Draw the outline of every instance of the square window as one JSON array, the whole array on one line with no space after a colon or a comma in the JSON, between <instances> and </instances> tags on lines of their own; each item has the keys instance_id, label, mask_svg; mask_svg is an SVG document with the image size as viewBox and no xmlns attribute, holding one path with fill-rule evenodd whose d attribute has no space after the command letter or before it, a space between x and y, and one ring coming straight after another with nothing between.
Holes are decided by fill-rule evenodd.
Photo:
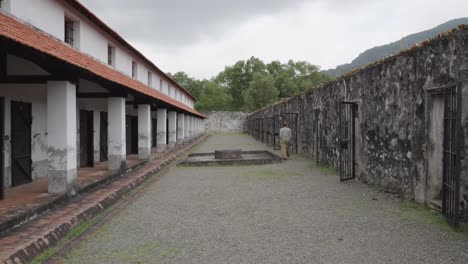
<instances>
[{"instance_id":1,"label":"square window","mask_svg":"<svg viewBox=\"0 0 468 264\"><path fill-rule=\"evenodd\" d=\"M137 63L134 61L132 61L132 76L133 78L137 78Z\"/></svg>"},{"instance_id":2,"label":"square window","mask_svg":"<svg viewBox=\"0 0 468 264\"><path fill-rule=\"evenodd\" d=\"M71 18L65 17L65 42L72 46L74 45L75 23Z\"/></svg>"},{"instance_id":3,"label":"square window","mask_svg":"<svg viewBox=\"0 0 468 264\"><path fill-rule=\"evenodd\" d=\"M115 51L115 47L113 47L110 45L108 45L108 65L115 67L115 57L116 59Z\"/></svg>"},{"instance_id":4,"label":"square window","mask_svg":"<svg viewBox=\"0 0 468 264\"><path fill-rule=\"evenodd\" d=\"M152 74L149 70L148 72L148 78L147 76L148 80L148 86L152 87Z\"/></svg>"}]
</instances>

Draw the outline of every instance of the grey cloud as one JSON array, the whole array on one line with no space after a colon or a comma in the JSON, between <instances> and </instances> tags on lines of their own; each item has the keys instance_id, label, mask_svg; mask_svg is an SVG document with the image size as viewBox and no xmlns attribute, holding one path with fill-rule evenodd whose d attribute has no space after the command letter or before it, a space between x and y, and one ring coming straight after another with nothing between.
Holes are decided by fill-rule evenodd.
<instances>
[{"instance_id":1,"label":"grey cloud","mask_svg":"<svg viewBox=\"0 0 468 264\"><path fill-rule=\"evenodd\" d=\"M235 1L223 0L168 0L136 0L132 1L124 0L81 0L81 2L100 17L114 29L125 37L133 41L150 43L162 47L178 47L193 44L202 36L217 38L222 36L232 28L245 21L260 15L274 14L308 1L309 0L239 0Z\"/></svg>"}]
</instances>

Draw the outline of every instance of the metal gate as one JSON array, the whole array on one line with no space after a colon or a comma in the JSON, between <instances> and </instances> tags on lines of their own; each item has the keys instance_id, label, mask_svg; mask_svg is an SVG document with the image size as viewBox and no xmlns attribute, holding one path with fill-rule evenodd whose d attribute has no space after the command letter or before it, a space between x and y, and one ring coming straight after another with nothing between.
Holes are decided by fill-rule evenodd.
<instances>
[{"instance_id":1,"label":"metal gate","mask_svg":"<svg viewBox=\"0 0 468 264\"><path fill-rule=\"evenodd\" d=\"M340 179L342 182L345 181L350 180L355 178L355 120L357 109L357 104L352 102L340 102L339 120L340 152Z\"/></svg>"},{"instance_id":2,"label":"metal gate","mask_svg":"<svg viewBox=\"0 0 468 264\"><path fill-rule=\"evenodd\" d=\"M0 97L0 200L3 200L5 197L5 193L4 172L4 126L5 128L4 120L4 116L5 108L4 110L5 105L5 101L4 97Z\"/></svg>"},{"instance_id":3,"label":"metal gate","mask_svg":"<svg viewBox=\"0 0 468 264\"><path fill-rule=\"evenodd\" d=\"M109 160L108 159L108 116L107 112L101 112L100 115L100 160L101 162Z\"/></svg>"},{"instance_id":4,"label":"metal gate","mask_svg":"<svg viewBox=\"0 0 468 264\"><path fill-rule=\"evenodd\" d=\"M264 117L260 119L261 125L261 142L263 143L267 143L267 133L268 129L267 124L267 119L268 118Z\"/></svg>"},{"instance_id":5,"label":"metal gate","mask_svg":"<svg viewBox=\"0 0 468 264\"><path fill-rule=\"evenodd\" d=\"M12 153L11 151L12 159L12 183L13 187L28 183L32 181L31 137L32 117L32 106L30 103L16 102L11 102L11 143Z\"/></svg>"},{"instance_id":6,"label":"metal gate","mask_svg":"<svg viewBox=\"0 0 468 264\"><path fill-rule=\"evenodd\" d=\"M274 144L274 117L268 117L267 122L267 145L269 146L273 146Z\"/></svg>"},{"instance_id":7,"label":"metal gate","mask_svg":"<svg viewBox=\"0 0 468 264\"><path fill-rule=\"evenodd\" d=\"M273 118L274 122L273 123L273 142L274 150L280 150L279 129L280 130L281 128L282 122L282 116L280 115L274 115Z\"/></svg>"},{"instance_id":8,"label":"metal gate","mask_svg":"<svg viewBox=\"0 0 468 264\"><path fill-rule=\"evenodd\" d=\"M254 119L253 121L253 125L254 137L257 141L258 140L260 139L259 119Z\"/></svg>"},{"instance_id":9,"label":"metal gate","mask_svg":"<svg viewBox=\"0 0 468 264\"><path fill-rule=\"evenodd\" d=\"M451 225L456 226L459 224L460 212L460 156L461 132L461 85L455 85L445 90L444 136L443 175L443 197L442 204L443 213Z\"/></svg>"},{"instance_id":10,"label":"metal gate","mask_svg":"<svg viewBox=\"0 0 468 264\"><path fill-rule=\"evenodd\" d=\"M320 136L321 128L319 120L319 115L320 113L318 109L314 110L314 115L313 134L313 143L314 141L313 149L314 155L315 153L316 164L319 164L320 156L320 141L321 137Z\"/></svg>"},{"instance_id":11,"label":"metal gate","mask_svg":"<svg viewBox=\"0 0 468 264\"><path fill-rule=\"evenodd\" d=\"M138 154L138 118L135 116L126 115L126 153L127 155L134 154ZM167 141L168 139L168 134L170 133L166 133L167 137ZM167 121L167 128L168 126L168 119Z\"/></svg>"},{"instance_id":12,"label":"metal gate","mask_svg":"<svg viewBox=\"0 0 468 264\"><path fill-rule=\"evenodd\" d=\"M154 119L153 117L152 122L151 130L152 132L152 146L154 149L157 145L157 119ZM188 137L188 136L189 135L185 136Z\"/></svg>"},{"instance_id":13,"label":"metal gate","mask_svg":"<svg viewBox=\"0 0 468 264\"><path fill-rule=\"evenodd\" d=\"M80 119L80 166L81 168L88 167L94 167L94 135L93 128L94 122L93 111L87 111L81 110L79 115Z\"/></svg>"}]
</instances>

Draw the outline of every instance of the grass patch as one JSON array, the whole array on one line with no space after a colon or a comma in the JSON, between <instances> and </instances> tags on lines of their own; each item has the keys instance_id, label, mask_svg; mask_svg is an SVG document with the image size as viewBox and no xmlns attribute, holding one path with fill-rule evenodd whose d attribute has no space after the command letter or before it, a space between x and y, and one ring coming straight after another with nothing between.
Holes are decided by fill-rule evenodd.
<instances>
[{"instance_id":1,"label":"grass patch","mask_svg":"<svg viewBox=\"0 0 468 264\"><path fill-rule=\"evenodd\" d=\"M458 228L454 228L450 226L444 216L439 212L431 209L424 205L411 201L405 200L400 203L399 208L399 212L401 217L406 220L411 221L436 225L440 227L445 230L449 230L453 232L458 235L462 235L463 236L468 235L468 226L465 224L461 224Z\"/></svg>"},{"instance_id":2,"label":"grass patch","mask_svg":"<svg viewBox=\"0 0 468 264\"><path fill-rule=\"evenodd\" d=\"M34 259L31 263L34 264L39 264L43 263L48 260L56 254L62 249L64 245L68 244L70 241L79 236L85 232L102 218L102 216L100 217L96 217L90 220L89 220L82 222L76 226L71 229L62 240L60 240L58 245L53 247L51 247L46 250L40 255Z\"/></svg>"},{"instance_id":3,"label":"grass patch","mask_svg":"<svg viewBox=\"0 0 468 264\"><path fill-rule=\"evenodd\" d=\"M337 169L329 167L319 165L315 165L317 164L311 162L310 164L310 168L316 170L317 170L324 173L334 175L338 175L339 173L339 171Z\"/></svg>"},{"instance_id":4,"label":"grass patch","mask_svg":"<svg viewBox=\"0 0 468 264\"><path fill-rule=\"evenodd\" d=\"M164 244L160 242L155 242L142 245L135 245L125 248L116 248L103 251L96 255L87 255L83 252L73 252L66 257L68 261L75 258L84 259L92 263L103 263L101 262L110 263L153 263L164 259L173 257L181 251L178 248Z\"/></svg>"},{"instance_id":5,"label":"grass patch","mask_svg":"<svg viewBox=\"0 0 468 264\"><path fill-rule=\"evenodd\" d=\"M249 137L251 136L246 133L240 132L215 132L207 134L209 135L213 135L228 136L228 135L231 136L244 136Z\"/></svg>"},{"instance_id":6,"label":"grass patch","mask_svg":"<svg viewBox=\"0 0 468 264\"><path fill-rule=\"evenodd\" d=\"M281 176L282 174L281 172L270 169L262 169L255 173L256 175L261 176L266 176L264 177L273 176Z\"/></svg>"}]
</instances>

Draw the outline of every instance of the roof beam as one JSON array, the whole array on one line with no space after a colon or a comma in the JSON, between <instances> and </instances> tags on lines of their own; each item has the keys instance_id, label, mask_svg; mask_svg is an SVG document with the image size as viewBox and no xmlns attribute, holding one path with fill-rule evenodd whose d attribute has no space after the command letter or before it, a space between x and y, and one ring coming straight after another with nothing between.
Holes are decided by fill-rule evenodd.
<instances>
[{"instance_id":1,"label":"roof beam","mask_svg":"<svg viewBox=\"0 0 468 264\"><path fill-rule=\"evenodd\" d=\"M44 84L50 81L68 81L68 78L64 76L46 75L8 75L6 76L1 76L0 79L0 83L3 84Z\"/></svg>"}]
</instances>

